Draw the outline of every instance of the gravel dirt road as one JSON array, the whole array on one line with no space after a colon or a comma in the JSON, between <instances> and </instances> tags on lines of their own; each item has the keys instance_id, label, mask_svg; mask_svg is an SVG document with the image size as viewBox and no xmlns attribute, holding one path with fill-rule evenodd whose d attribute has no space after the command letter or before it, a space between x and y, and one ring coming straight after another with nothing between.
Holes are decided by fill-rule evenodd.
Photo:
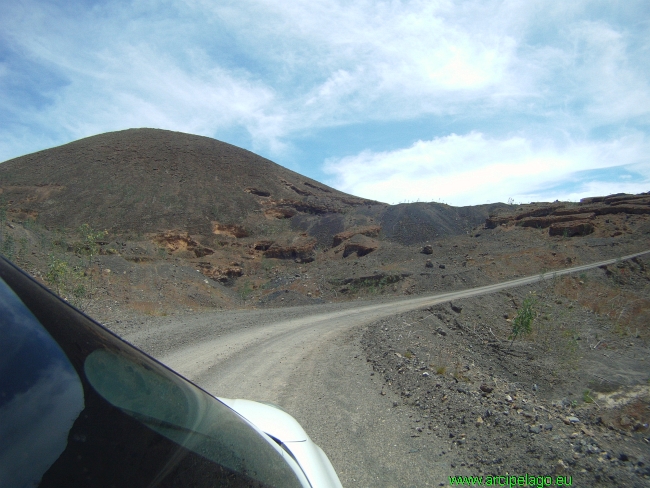
<instances>
[{"instance_id":1,"label":"gravel dirt road","mask_svg":"<svg viewBox=\"0 0 650 488\"><path fill-rule=\"evenodd\" d=\"M617 262L613 259L482 287L431 296L350 303L339 303L280 309L235 311L155 319L137 331L121 331L122 336L216 396L270 401L281 406L297 419L316 443L320 445L330 458L344 486L377 486L406 487L439 486L453 471L444 461L435 462L436 445L412 436L410 413L393 407L399 399L392 392L383 390L383 381L375 375L362 350L359 340L365 326L384 317L457 299L480 295ZM619 258L628 259L650 251Z\"/></svg>"}]
</instances>

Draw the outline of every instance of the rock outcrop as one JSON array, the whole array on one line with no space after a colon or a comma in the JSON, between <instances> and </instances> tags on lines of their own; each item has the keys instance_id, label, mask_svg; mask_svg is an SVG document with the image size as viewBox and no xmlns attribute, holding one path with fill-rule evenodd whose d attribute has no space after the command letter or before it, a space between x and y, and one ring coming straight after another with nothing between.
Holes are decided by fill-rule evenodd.
<instances>
[{"instance_id":1,"label":"rock outcrop","mask_svg":"<svg viewBox=\"0 0 650 488\"><path fill-rule=\"evenodd\" d=\"M356 234L346 241L343 254L344 258L352 254L356 253L358 257L364 256L374 251L379 247L379 243L373 239L361 234Z\"/></svg>"},{"instance_id":2,"label":"rock outcrop","mask_svg":"<svg viewBox=\"0 0 650 488\"><path fill-rule=\"evenodd\" d=\"M381 226L368 226L364 227L356 227L337 234L333 237L332 247L337 247L345 241L351 238L356 235L361 235L369 237L377 237L381 230Z\"/></svg>"},{"instance_id":3,"label":"rock outcrop","mask_svg":"<svg viewBox=\"0 0 650 488\"><path fill-rule=\"evenodd\" d=\"M618 194L605 197L584 198L578 203L560 203L542 204L534 208L491 215L486 219L485 228L492 229L502 226L516 226L538 228L549 228L549 235L570 237L577 236L584 236L594 232L600 221L599 217L610 215L623 214L631 215L650 214L650 197L648 193L636 195Z\"/></svg>"},{"instance_id":4,"label":"rock outcrop","mask_svg":"<svg viewBox=\"0 0 650 488\"><path fill-rule=\"evenodd\" d=\"M549 235L554 236L562 236L566 237L583 236L590 234L594 232L594 225L590 221L579 220L554 224L549 227Z\"/></svg>"},{"instance_id":5,"label":"rock outcrop","mask_svg":"<svg viewBox=\"0 0 650 488\"><path fill-rule=\"evenodd\" d=\"M221 224L217 222L212 222L212 230L213 234L220 235L224 235L239 238L248 237L248 232L241 226L233 224Z\"/></svg>"},{"instance_id":6,"label":"rock outcrop","mask_svg":"<svg viewBox=\"0 0 650 488\"><path fill-rule=\"evenodd\" d=\"M317 241L315 239L305 236L304 235L287 242L275 242L268 247L264 252L264 256L268 258L289 259L293 259L302 262L310 262L314 260L314 251Z\"/></svg>"},{"instance_id":7,"label":"rock outcrop","mask_svg":"<svg viewBox=\"0 0 650 488\"><path fill-rule=\"evenodd\" d=\"M181 251L187 251L193 253L198 258L208 255L214 254L214 250L200 244L189 235L189 233L180 233L172 231L169 231L153 237L153 241L165 247L168 252L175 253Z\"/></svg>"},{"instance_id":8,"label":"rock outcrop","mask_svg":"<svg viewBox=\"0 0 650 488\"><path fill-rule=\"evenodd\" d=\"M207 277L223 284L231 283L234 278L241 277L243 274L243 270L239 264L240 263L232 263L228 266L222 267L218 267L208 263L200 262L198 265L202 274Z\"/></svg>"}]
</instances>

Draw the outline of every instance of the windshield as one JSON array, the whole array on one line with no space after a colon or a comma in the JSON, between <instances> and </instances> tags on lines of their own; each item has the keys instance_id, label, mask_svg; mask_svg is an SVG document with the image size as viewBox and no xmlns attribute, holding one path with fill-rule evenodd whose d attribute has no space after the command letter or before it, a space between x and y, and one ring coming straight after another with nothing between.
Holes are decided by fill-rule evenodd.
<instances>
[{"instance_id":1,"label":"windshield","mask_svg":"<svg viewBox=\"0 0 650 488\"><path fill-rule=\"evenodd\" d=\"M118 352L101 349L93 352L86 359L84 368L88 379L97 392L109 402L155 431L188 449L231 469L274 486L301 487L293 472L275 449L261 438L259 434L227 407L205 393L180 379L160 372L156 366Z\"/></svg>"}]
</instances>

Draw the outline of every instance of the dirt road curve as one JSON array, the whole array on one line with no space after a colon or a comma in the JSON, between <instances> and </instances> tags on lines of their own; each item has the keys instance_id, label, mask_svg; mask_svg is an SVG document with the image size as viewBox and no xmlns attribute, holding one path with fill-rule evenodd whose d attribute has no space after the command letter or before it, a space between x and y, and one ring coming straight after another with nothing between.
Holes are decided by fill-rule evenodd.
<instances>
[{"instance_id":1,"label":"dirt road curve","mask_svg":"<svg viewBox=\"0 0 650 488\"><path fill-rule=\"evenodd\" d=\"M393 402L399 400L390 393L381 394L383 380L373 374L358 343L361 327L386 316L457 299L490 293L600 266L615 263L617 258L482 287L430 296L282 309L237 311L160 319L151 326L123 337L217 396L271 401L279 404L300 421L314 441L328 454L344 486L378 486L405 487L439 486L453 470L442 462L437 463L436 445L412 437L407 410L393 407ZM625 260L650 252L644 252L619 258Z\"/></svg>"}]
</instances>

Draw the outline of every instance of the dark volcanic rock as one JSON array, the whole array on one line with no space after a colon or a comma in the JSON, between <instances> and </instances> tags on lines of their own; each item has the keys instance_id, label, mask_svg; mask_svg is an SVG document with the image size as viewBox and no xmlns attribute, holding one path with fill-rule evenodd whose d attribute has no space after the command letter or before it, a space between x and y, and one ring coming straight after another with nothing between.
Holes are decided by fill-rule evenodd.
<instances>
[{"instance_id":1,"label":"dark volcanic rock","mask_svg":"<svg viewBox=\"0 0 650 488\"><path fill-rule=\"evenodd\" d=\"M436 203L413 203L394 205L386 208L380 217L383 237L387 239L405 245L417 244L449 236L466 234L475 227L485 222L489 215L499 210L507 208L507 205L501 203L468 207L452 207L448 205Z\"/></svg>"}]
</instances>

